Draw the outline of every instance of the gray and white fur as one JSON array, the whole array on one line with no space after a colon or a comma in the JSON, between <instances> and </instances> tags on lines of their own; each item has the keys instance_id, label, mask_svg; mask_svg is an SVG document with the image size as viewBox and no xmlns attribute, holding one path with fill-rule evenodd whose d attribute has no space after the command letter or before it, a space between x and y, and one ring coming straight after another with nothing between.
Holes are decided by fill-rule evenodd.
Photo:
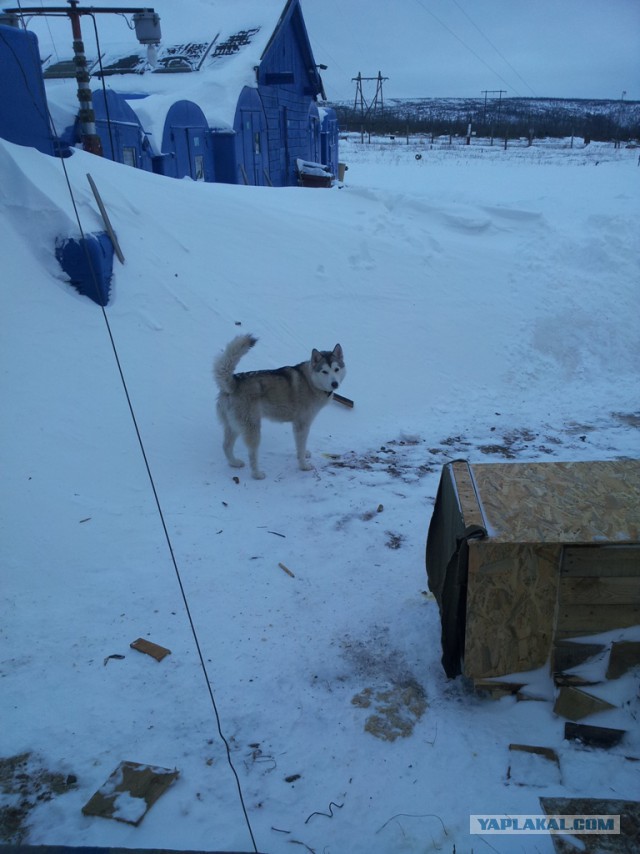
<instances>
[{"instance_id":1,"label":"gray and white fur","mask_svg":"<svg viewBox=\"0 0 640 854\"><path fill-rule=\"evenodd\" d=\"M224 429L223 449L230 466L242 467L245 463L234 455L234 447L237 437L241 434L248 450L253 478L260 479L266 477L259 467L258 456L262 418L292 423L299 468L306 471L312 468L307 459L309 455L306 446L310 427L316 415L326 405L345 377L346 372L342 348L338 343L332 351L313 350L309 361L276 369L235 373L238 362L258 341L253 335L246 334L235 337L214 361L213 372L215 381L220 390L217 402L217 412Z\"/></svg>"}]
</instances>

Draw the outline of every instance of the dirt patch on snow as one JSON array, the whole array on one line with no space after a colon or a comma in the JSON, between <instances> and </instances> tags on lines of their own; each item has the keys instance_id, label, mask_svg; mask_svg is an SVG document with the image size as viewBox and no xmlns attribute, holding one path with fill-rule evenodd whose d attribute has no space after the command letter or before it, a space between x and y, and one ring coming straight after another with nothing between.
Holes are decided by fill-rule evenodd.
<instances>
[{"instance_id":1,"label":"dirt patch on snow","mask_svg":"<svg viewBox=\"0 0 640 854\"><path fill-rule=\"evenodd\" d=\"M391 685L384 688L367 688L352 698L351 703L359 708L370 709L374 712L367 717L364 727L365 731L377 738L388 741L394 741L400 737L405 738L412 735L416 723L420 720L427 708L427 700L423 689L415 680L410 679L403 683Z\"/></svg>"},{"instance_id":2,"label":"dirt patch on snow","mask_svg":"<svg viewBox=\"0 0 640 854\"><path fill-rule=\"evenodd\" d=\"M30 813L37 805L69 791L77 786L77 779L74 775L51 771L44 766L40 758L28 752L0 759L0 842L17 845L25 841L28 833L27 825Z\"/></svg>"}]
</instances>

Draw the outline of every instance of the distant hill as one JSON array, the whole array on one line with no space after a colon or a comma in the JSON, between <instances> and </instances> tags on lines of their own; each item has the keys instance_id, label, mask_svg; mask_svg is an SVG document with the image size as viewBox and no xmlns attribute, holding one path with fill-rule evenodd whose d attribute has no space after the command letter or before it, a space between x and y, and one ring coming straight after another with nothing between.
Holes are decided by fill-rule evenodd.
<instances>
[{"instance_id":1,"label":"distant hill","mask_svg":"<svg viewBox=\"0 0 640 854\"><path fill-rule=\"evenodd\" d=\"M387 99L382 103L364 105L342 102L331 104L337 111L341 129L359 130L363 125L366 130L387 133L424 133L465 135L470 123L473 132L480 136L517 137L565 137L573 135L597 141L619 140L624 141L640 139L640 102L600 100L533 98L423 98L419 99Z\"/></svg>"}]
</instances>

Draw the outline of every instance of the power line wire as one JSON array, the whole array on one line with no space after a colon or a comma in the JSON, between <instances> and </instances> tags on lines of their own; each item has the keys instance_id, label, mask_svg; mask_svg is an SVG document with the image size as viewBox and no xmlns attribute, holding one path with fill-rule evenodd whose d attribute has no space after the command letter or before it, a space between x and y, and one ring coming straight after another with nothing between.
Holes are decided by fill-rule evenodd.
<instances>
[{"instance_id":1,"label":"power line wire","mask_svg":"<svg viewBox=\"0 0 640 854\"><path fill-rule=\"evenodd\" d=\"M228 764L234 777L242 810L254 850L257 854L258 850L245 803L239 776L233 763L230 745L223 732L220 716L195 625L191 612L157 489L142 437L111 327L105 307L100 305L105 325L136 436L153 495L170 557L174 570L189 623L214 714L219 735L225 747ZM65 163L61 158L66 180L80 233L84 242L84 232ZM85 243L85 249L96 292L98 293L97 277Z\"/></svg>"},{"instance_id":2,"label":"power line wire","mask_svg":"<svg viewBox=\"0 0 640 854\"><path fill-rule=\"evenodd\" d=\"M228 764L234 777L242 810L253 848L257 854L258 850L245 803L239 776L233 763L230 745L223 732L221 720L191 611L163 511L129 391L112 330L105 307L100 305L103 318L130 414L160 520L165 539L180 591L206 684L219 735L225 747ZM60 149L58 158L61 163L74 214L84 248L86 261L92 277L96 297L99 296L98 278L86 244L85 234L65 161ZM45 102L50 128L55 139L59 139L51 112ZM16 60L27 83L27 87L35 104L35 96L30 92L27 75L17 54Z\"/></svg>"},{"instance_id":3,"label":"power line wire","mask_svg":"<svg viewBox=\"0 0 640 854\"><path fill-rule=\"evenodd\" d=\"M466 11L458 2L458 0L452 0L457 7L465 16L474 27L493 49L502 60L530 91L533 97L537 97L537 95L533 89L489 38L475 22Z\"/></svg>"},{"instance_id":4,"label":"power line wire","mask_svg":"<svg viewBox=\"0 0 640 854\"><path fill-rule=\"evenodd\" d=\"M426 13L432 17L454 38L459 42L481 63L487 68L507 86L511 85L499 72L490 65L453 30L432 11L428 8L422 0L414 0ZM513 86L511 86L516 95L522 96Z\"/></svg>"}]
</instances>

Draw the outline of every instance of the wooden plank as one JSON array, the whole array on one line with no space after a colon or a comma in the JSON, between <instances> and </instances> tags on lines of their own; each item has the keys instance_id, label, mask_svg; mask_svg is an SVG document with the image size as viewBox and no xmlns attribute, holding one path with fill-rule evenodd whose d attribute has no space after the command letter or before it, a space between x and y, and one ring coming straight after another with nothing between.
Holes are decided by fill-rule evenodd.
<instances>
[{"instance_id":1,"label":"wooden plank","mask_svg":"<svg viewBox=\"0 0 640 854\"><path fill-rule=\"evenodd\" d=\"M464 521L465 527L478 526L486 530L487 524L480 506L474 479L468 463L462 460L453 461L451 465L454 476L456 488Z\"/></svg>"},{"instance_id":2,"label":"wooden plank","mask_svg":"<svg viewBox=\"0 0 640 854\"><path fill-rule=\"evenodd\" d=\"M613 705L601 699L591 695L577 688L571 687L562 687L559 692L553 710L555 714L573 721L577 721L587 716L598 712L605 711L615 708Z\"/></svg>"},{"instance_id":3,"label":"wooden plank","mask_svg":"<svg viewBox=\"0 0 640 854\"><path fill-rule=\"evenodd\" d=\"M584 546L580 547L570 546L564 548L560 570L562 576L585 577L640 577L640 545L605 545L601 546Z\"/></svg>"},{"instance_id":4,"label":"wooden plank","mask_svg":"<svg viewBox=\"0 0 640 854\"><path fill-rule=\"evenodd\" d=\"M627 576L602 578L592 577L566 577L561 579L559 585L560 602L568 606L581 605L640 605L640 576L636 577Z\"/></svg>"},{"instance_id":5,"label":"wooden plank","mask_svg":"<svg viewBox=\"0 0 640 854\"><path fill-rule=\"evenodd\" d=\"M551 748L543 746L511 743L508 748L511 751L528 753L541 756L559 766L559 759L555 750Z\"/></svg>"},{"instance_id":6,"label":"wooden plank","mask_svg":"<svg viewBox=\"0 0 640 854\"><path fill-rule=\"evenodd\" d=\"M87 178L102 216L105 227L113 245L115 253L121 264L124 264L125 260L116 235L102 199L95 183L91 175L87 173Z\"/></svg>"},{"instance_id":7,"label":"wooden plank","mask_svg":"<svg viewBox=\"0 0 640 854\"><path fill-rule=\"evenodd\" d=\"M558 687L588 687L600 684L600 680L592 680L583 678L573 674L558 673L554 675L554 684Z\"/></svg>"},{"instance_id":8,"label":"wooden plank","mask_svg":"<svg viewBox=\"0 0 640 854\"><path fill-rule=\"evenodd\" d=\"M560 640L555 643L553 650L552 671L557 674L577 666L583 663L604 650L604 645L591 643L578 643Z\"/></svg>"},{"instance_id":9,"label":"wooden plank","mask_svg":"<svg viewBox=\"0 0 640 854\"><path fill-rule=\"evenodd\" d=\"M612 644L606 678L610 680L618 678L631 669L640 665L640 642L630 641L617 641Z\"/></svg>"},{"instance_id":10,"label":"wooden plank","mask_svg":"<svg viewBox=\"0 0 640 854\"><path fill-rule=\"evenodd\" d=\"M172 652L170 650L152 642L142 638L139 638L130 644L130 647L148 655L160 661Z\"/></svg>"},{"instance_id":11,"label":"wooden plank","mask_svg":"<svg viewBox=\"0 0 640 854\"><path fill-rule=\"evenodd\" d=\"M596 726L583 724L567 721L565 725L564 737L568 740L577 740L586 745L606 748L617 745L622 739L625 734L624 730Z\"/></svg>"},{"instance_id":12,"label":"wooden plank","mask_svg":"<svg viewBox=\"0 0 640 854\"><path fill-rule=\"evenodd\" d=\"M556 637L561 638L576 637L608 631L613 629L630 627L640 624L640 606L636 605L623 606L617 605L559 605L556 629Z\"/></svg>"}]
</instances>

